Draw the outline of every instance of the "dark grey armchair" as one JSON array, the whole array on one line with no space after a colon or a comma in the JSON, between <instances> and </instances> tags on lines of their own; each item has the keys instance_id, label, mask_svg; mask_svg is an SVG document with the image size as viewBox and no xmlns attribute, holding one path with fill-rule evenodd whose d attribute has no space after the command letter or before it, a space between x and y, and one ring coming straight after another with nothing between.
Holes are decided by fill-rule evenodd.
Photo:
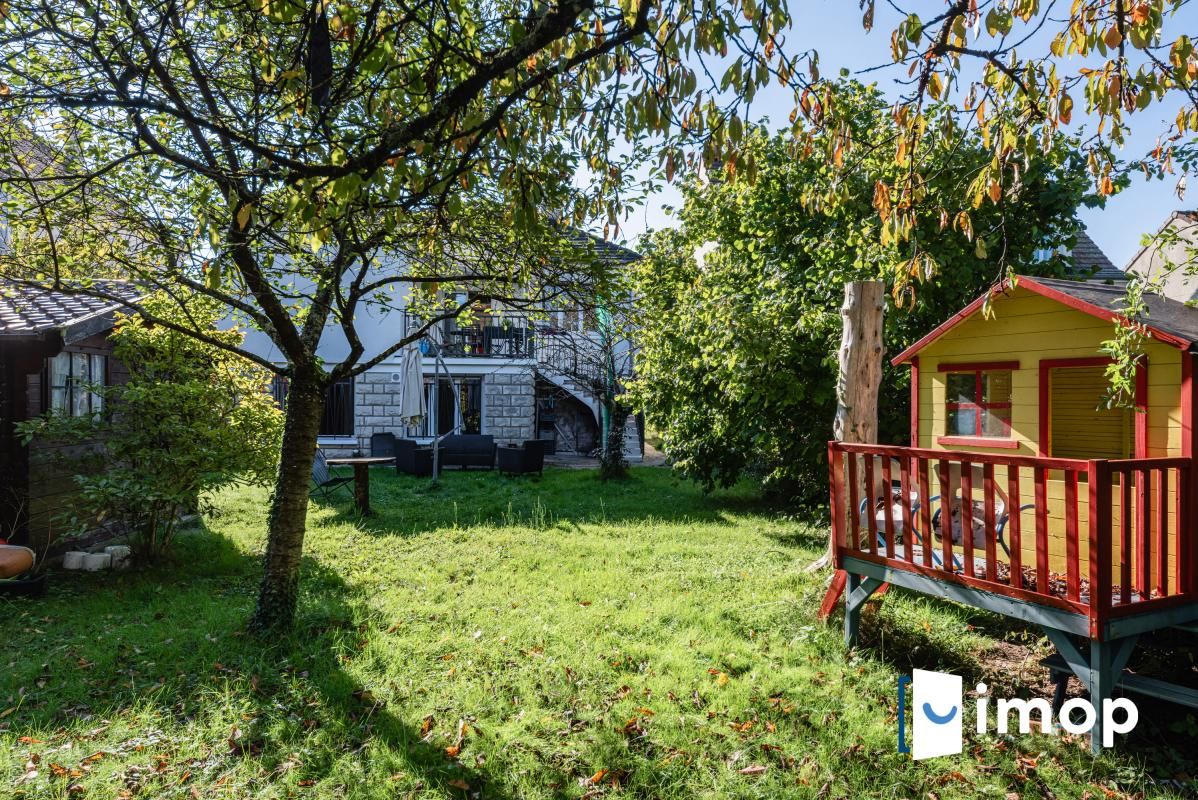
<instances>
[{"instance_id":1,"label":"dark grey armchair","mask_svg":"<svg viewBox=\"0 0 1198 800\"><path fill-rule=\"evenodd\" d=\"M506 446L497 448L497 462L500 472L507 474L527 474L534 473L543 474L544 459L547 441L543 440L527 440L520 446Z\"/></svg>"}]
</instances>

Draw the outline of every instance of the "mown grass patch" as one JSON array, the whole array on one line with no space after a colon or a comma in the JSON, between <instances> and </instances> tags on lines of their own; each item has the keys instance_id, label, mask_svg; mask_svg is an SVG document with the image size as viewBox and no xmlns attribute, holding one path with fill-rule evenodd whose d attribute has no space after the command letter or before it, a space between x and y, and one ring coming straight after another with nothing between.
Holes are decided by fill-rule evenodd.
<instances>
[{"instance_id":1,"label":"mown grass patch","mask_svg":"<svg viewBox=\"0 0 1198 800\"><path fill-rule=\"evenodd\" d=\"M1006 739L971 735L964 756L916 764L895 751L895 675L914 666L947 668L1018 691L1042 691L1043 671L1033 667L1037 638L992 616L893 590L867 614L863 648L845 652L838 622L825 627L814 620L827 575L803 572L822 547L827 530L770 510L745 487L707 497L663 469L643 468L628 481L602 484L590 470L548 470L543 479L511 479L489 472L449 473L435 490L426 481L375 470L372 495L378 515L359 523L345 504L312 507L302 588L302 613L292 637L262 644L242 632L254 599L264 535L264 491L231 491L201 528L182 536L174 564L138 574L56 575L49 599L1 602L0 783L20 797L485 797L489 798L646 797L1036 797L1173 796L1150 780L1180 771L1165 755L1197 740L1168 730L1185 716L1170 710L1149 717L1129 747L1094 761L1083 743L1042 736Z\"/></svg>"}]
</instances>

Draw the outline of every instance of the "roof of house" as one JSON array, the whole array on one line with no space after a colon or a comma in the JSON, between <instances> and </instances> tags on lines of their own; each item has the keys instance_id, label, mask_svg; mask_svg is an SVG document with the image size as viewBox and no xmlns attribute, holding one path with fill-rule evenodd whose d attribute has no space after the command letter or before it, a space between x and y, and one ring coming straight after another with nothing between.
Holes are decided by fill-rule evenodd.
<instances>
[{"instance_id":1,"label":"roof of house","mask_svg":"<svg viewBox=\"0 0 1198 800\"><path fill-rule=\"evenodd\" d=\"M1119 311L1126 290L1122 284L1109 285L1092 280L1081 281L1018 276L1017 287L1049 298L1082 312L1108 321L1127 320ZM1150 337L1182 349L1193 350L1198 342L1198 310L1178 301L1156 295L1145 294L1144 299L1148 314L1136 320L1144 325ZM907 362L921 350L979 311L988 298L1004 294L1012 287L1008 279L994 286L944 323L893 358L891 363L895 365Z\"/></svg>"},{"instance_id":2,"label":"roof of house","mask_svg":"<svg viewBox=\"0 0 1198 800\"><path fill-rule=\"evenodd\" d=\"M593 249L600 262L606 265L621 265L631 263L640 259L641 255L630 249L585 231L570 227L565 230L565 238L572 243L582 248Z\"/></svg>"},{"instance_id":3,"label":"roof of house","mask_svg":"<svg viewBox=\"0 0 1198 800\"><path fill-rule=\"evenodd\" d=\"M1117 267L1085 231L1079 231L1076 235L1076 241L1072 251L1074 259L1074 265L1070 273L1093 280L1108 281L1122 281L1126 280L1125 272Z\"/></svg>"},{"instance_id":4,"label":"roof of house","mask_svg":"<svg viewBox=\"0 0 1198 800\"><path fill-rule=\"evenodd\" d=\"M113 315L120 310L130 308L130 304L145 294L143 290L127 281L95 281L89 285L89 290L106 297L101 297L69 291L56 291L14 283L0 283L0 336L34 336L51 331L66 331L90 322L100 323L100 330L106 323L110 328Z\"/></svg>"}]
</instances>

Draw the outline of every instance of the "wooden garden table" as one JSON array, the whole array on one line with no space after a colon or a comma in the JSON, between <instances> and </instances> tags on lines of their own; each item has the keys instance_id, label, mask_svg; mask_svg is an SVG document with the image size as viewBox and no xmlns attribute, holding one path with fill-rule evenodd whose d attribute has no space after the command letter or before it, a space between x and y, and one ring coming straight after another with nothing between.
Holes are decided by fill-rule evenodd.
<instances>
[{"instance_id":1,"label":"wooden garden table","mask_svg":"<svg viewBox=\"0 0 1198 800\"><path fill-rule=\"evenodd\" d=\"M373 465L394 464L396 458L392 457L382 456L378 457L350 457L328 458L327 463L331 466L353 466L355 488L354 492L355 506L359 514L363 516L368 516L372 514L369 495L369 467Z\"/></svg>"}]
</instances>

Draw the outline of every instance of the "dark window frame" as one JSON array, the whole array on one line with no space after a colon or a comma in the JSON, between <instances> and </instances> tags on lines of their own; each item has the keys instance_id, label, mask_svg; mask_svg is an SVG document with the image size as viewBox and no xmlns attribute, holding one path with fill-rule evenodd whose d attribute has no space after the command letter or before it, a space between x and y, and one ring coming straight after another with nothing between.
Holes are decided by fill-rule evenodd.
<instances>
[{"instance_id":1,"label":"dark window frame","mask_svg":"<svg viewBox=\"0 0 1198 800\"><path fill-rule=\"evenodd\" d=\"M46 359L43 367L42 398L42 407L50 413L59 413L74 417L94 416L103 414L105 407L104 397L88 388L90 386L106 387L110 385L110 360L108 354L63 350L55 356ZM68 367L65 384L55 385L53 363L61 356L66 356ZM87 378L81 378L75 374L76 356L86 357ZM77 397L79 393L85 394L86 409L76 413ZM60 390L64 393L64 407L58 407L55 402L55 392ZM102 376L97 381L92 372L97 359L101 365Z\"/></svg>"},{"instance_id":2,"label":"dark window frame","mask_svg":"<svg viewBox=\"0 0 1198 800\"><path fill-rule=\"evenodd\" d=\"M355 379L351 377L335 382L326 391L326 396L318 433L319 438L352 438L356 436L355 413ZM280 408L285 409L289 385L288 378L277 376L271 382L270 393Z\"/></svg>"}]
</instances>

